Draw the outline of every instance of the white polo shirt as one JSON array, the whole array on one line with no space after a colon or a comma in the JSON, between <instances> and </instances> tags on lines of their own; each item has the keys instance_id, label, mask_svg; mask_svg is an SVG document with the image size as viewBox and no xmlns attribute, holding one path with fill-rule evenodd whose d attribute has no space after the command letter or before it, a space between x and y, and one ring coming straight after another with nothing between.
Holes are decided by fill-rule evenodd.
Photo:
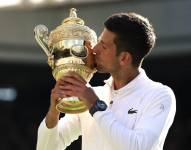
<instances>
[{"instance_id":1,"label":"white polo shirt","mask_svg":"<svg viewBox=\"0 0 191 150\"><path fill-rule=\"evenodd\" d=\"M162 150L167 133L174 119L176 108L175 96L172 90L168 87L160 83L150 80L146 75L144 70L140 68L140 74L133 80L125 86L118 90L113 90L112 78L109 78L104 86L94 87L94 89L99 98L107 103L108 107L105 111L96 112L92 118L88 111L80 114L66 114L64 118L60 119L59 124L55 127L51 129L47 128L44 119L39 128L38 133L37 150L63 150L81 135L82 135L82 150ZM109 104L113 101L112 105Z\"/></svg>"}]
</instances>

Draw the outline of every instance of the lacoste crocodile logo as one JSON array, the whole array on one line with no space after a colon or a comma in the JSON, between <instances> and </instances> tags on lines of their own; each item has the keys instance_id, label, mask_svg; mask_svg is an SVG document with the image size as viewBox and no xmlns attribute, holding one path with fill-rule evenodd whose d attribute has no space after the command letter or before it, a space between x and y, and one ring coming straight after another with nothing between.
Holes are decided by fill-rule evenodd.
<instances>
[{"instance_id":1,"label":"lacoste crocodile logo","mask_svg":"<svg viewBox=\"0 0 191 150\"><path fill-rule=\"evenodd\" d=\"M138 110L135 110L132 108L128 110L128 114L132 114L137 113Z\"/></svg>"}]
</instances>

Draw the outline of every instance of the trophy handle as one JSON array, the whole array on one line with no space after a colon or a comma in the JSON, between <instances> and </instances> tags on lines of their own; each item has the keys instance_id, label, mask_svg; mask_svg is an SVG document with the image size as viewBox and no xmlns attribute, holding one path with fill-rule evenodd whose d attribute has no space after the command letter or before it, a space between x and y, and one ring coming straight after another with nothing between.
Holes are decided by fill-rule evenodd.
<instances>
[{"instance_id":1,"label":"trophy handle","mask_svg":"<svg viewBox=\"0 0 191 150\"><path fill-rule=\"evenodd\" d=\"M48 28L44 25L37 25L34 29L35 38L38 44L39 44L46 54L48 56L52 55L49 49L48 44Z\"/></svg>"},{"instance_id":2,"label":"trophy handle","mask_svg":"<svg viewBox=\"0 0 191 150\"><path fill-rule=\"evenodd\" d=\"M48 28L44 25L37 25L34 29L35 38L37 42L46 54L48 57L48 63L53 69L54 67L54 55L52 54L53 52L53 48L49 48L48 43Z\"/></svg>"}]
</instances>

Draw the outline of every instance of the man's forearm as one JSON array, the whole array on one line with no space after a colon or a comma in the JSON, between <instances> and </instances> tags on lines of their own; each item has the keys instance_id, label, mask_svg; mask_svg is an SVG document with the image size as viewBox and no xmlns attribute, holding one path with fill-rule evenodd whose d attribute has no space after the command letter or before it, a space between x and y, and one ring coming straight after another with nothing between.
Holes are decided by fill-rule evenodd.
<instances>
[{"instance_id":1,"label":"man's forearm","mask_svg":"<svg viewBox=\"0 0 191 150\"><path fill-rule=\"evenodd\" d=\"M56 110L52 110L50 108L46 116L45 121L47 128L54 128L57 124L59 120L59 117L60 113Z\"/></svg>"}]
</instances>

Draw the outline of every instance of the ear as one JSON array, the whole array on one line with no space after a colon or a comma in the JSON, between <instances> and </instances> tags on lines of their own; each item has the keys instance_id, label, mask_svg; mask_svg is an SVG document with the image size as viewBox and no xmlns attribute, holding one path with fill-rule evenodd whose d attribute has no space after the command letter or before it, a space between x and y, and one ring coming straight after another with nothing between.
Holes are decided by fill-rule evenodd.
<instances>
[{"instance_id":1,"label":"ear","mask_svg":"<svg viewBox=\"0 0 191 150\"><path fill-rule=\"evenodd\" d=\"M119 57L120 65L122 66L126 66L130 64L131 64L132 60L132 57L130 53L126 52L121 52L120 56Z\"/></svg>"}]
</instances>

